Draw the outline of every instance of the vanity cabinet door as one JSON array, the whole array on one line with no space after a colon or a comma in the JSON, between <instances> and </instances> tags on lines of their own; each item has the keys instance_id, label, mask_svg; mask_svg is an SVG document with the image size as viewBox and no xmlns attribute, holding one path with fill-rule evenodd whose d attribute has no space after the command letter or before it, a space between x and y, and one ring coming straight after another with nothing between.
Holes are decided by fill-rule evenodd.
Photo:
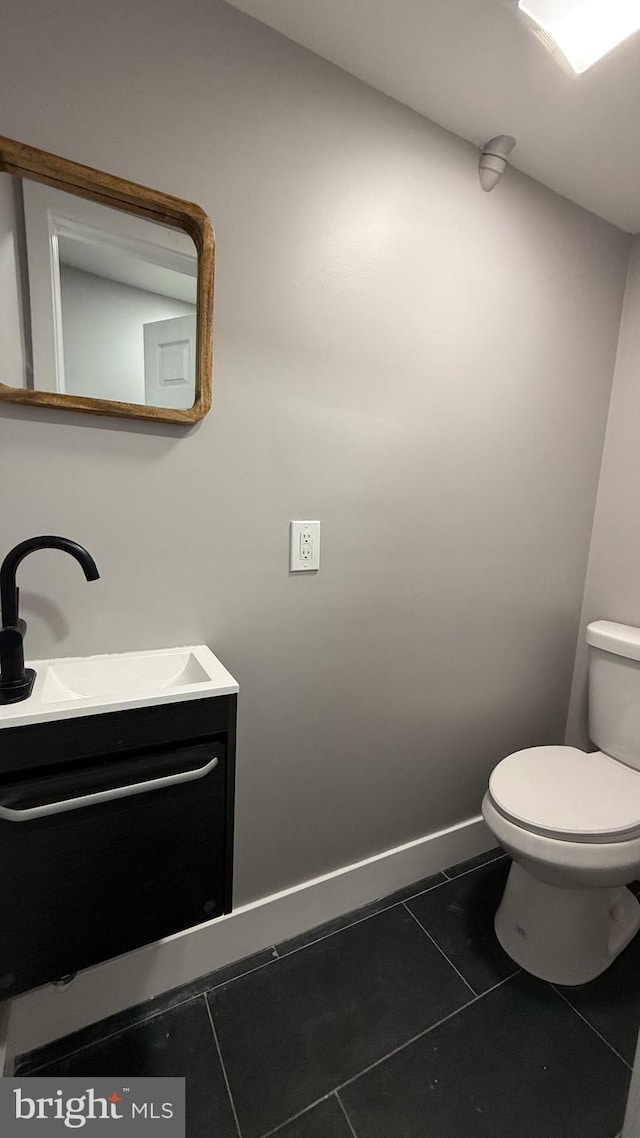
<instances>
[{"instance_id":1,"label":"vanity cabinet door","mask_svg":"<svg viewBox=\"0 0 640 1138\"><path fill-rule=\"evenodd\" d=\"M226 831L229 767L226 743L218 738L191 746L97 759L0 784L0 996L11 996L208 920L224 911L230 871L230 847Z\"/></svg>"}]
</instances>

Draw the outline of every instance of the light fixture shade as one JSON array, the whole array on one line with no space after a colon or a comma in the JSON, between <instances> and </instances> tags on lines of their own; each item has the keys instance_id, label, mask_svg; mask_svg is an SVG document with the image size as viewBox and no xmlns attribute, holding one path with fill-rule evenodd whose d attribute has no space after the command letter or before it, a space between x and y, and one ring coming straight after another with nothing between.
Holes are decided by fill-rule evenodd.
<instances>
[{"instance_id":1,"label":"light fixture shade","mask_svg":"<svg viewBox=\"0 0 640 1138\"><path fill-rule=\"evenodd\" d=\"M519 8L537 24L554 43L576 73L582 73L615 47L640 29L640 0L519 0Z\"/></svg>"}]
</instances>

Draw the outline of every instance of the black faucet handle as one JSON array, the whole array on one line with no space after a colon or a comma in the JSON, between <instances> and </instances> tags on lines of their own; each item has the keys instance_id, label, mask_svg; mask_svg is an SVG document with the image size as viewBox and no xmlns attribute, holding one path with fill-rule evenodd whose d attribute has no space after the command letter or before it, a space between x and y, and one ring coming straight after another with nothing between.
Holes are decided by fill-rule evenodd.
<instances>
[{"instance_id":1,"label":"black faucet handle","mask_svg":"<svg viewBox=\"0 0 640 1138\"><path fill-rule=\"evenodd\" d=\"M69 539L54 535L33 537L18 544L6 555L0 567L0 604L1 616L0 625L4 625L0 632L0 704L14 702L29 697L36 677L33 669L25 669L24 662L23 641L26 630L26 623L19 618L19 592L16 581L16 571L26 555L41 549L56 549L67 553L79 562L88 581L98 580L99 574L96 563L85 548Z\"/></svg>"},{"instance_id":2,"label":"black faucet handle","mask_svg":"<svg viewBox=\"0 0 640 1138\"><path fill-rule=\"evenodd\" d=\"M19 619L16 625L7 626L0 628L0 654L14 651L20 648L22 644L26 630L26 624L23 620Z\"/></svg>"},{"instance_id":3,"label":"black faucet handle","mask_svg":"<svg viewBox=\"0 0 640 1138\"><path fill-rule=\"evenodd\" d=\"M26 630L26 622L19 618L15 624L0 628L0 668L11 673L11 669L14 659L23 660L23 641ZM0 705L10 704L28 698L34 686L36 674L33 669L25 669L23 663L19 675L7 679L3 678L0 687Z\"/></svg>"},{"instance_id":4,"label":"black faucet handle","mask_svg":"<svg viewBox=\"0 0 640 1138\"><path fill-rule=\"evenodd\" d=\"M7 670L7 662L10 674L12 664L15 659L23 660L23 642L27 627L26 623L22 618L18 618L14 624L0 628L0 670ZM0 686L0 706L21 701L30 695L34 685L36 677L35 671L24 667L22 662L21 674L8 680L3 677Z\"/></svg>"}]
</instances>

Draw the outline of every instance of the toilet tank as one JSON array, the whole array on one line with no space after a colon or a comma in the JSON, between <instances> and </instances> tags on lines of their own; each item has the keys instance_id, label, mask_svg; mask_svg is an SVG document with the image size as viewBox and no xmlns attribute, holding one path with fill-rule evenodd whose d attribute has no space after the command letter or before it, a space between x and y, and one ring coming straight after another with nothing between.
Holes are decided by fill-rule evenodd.
<instances>
[{"instance_id":1,"label":"toilet tank","mask_svg":"<svg viewBox=\"0 0 640 1138\"><path fill-rule=\"evenodd\" d=\"M589 647L589 736L601 751L640 770L640 628L606 621L598 621L588 624L586 638Z\"/></svg>"}]
</instances>

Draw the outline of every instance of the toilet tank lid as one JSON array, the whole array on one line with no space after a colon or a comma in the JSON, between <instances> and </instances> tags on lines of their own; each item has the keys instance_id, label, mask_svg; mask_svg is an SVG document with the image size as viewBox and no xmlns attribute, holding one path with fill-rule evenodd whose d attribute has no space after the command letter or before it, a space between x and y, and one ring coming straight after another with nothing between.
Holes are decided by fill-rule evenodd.
<instances>
[{"instance_id":1,"label":"toilet tank lid","mask_svg":"<svg viewBox=\"0 0 640 1138\"><path fill-rule=\"evenodd\" d=\"M640 629L633 626L625 625L607 621L597 621L589 624L586 631L586 640L588 644L611 653L635 660L640 660Z\"/></svg>"}]
</instances>

